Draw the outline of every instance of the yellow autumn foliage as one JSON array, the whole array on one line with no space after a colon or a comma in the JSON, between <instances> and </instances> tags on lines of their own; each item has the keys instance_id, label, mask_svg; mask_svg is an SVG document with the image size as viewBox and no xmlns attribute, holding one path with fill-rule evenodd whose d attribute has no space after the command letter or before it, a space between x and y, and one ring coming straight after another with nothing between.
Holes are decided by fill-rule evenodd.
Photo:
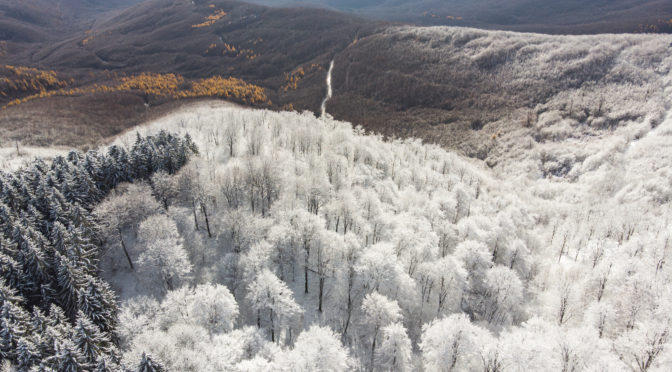
<instances>
[{"instance_id":1,"label":"yellow autumn foliage","mask_svg":"<svg viewBox=\"0 0 672 372\"><path fill-rule=\"evenodd\" d=\"M174 95L178 90L180 84L184 82L184 78L180 75L172 74L143 73L135 76L121 78L121 84L117 85L117 90L121 91L132 90L139 90L147 94L151 94L159 96L164 95Z\"/></svg>"},{"instance_id":2,"label":"yellow autumn foliage","mask_svg":"<svg viewBox=\"0 0 672 372\"><path fill-rule=\"evenodd\" d=\"M68 88L64 86L59 89L50 90L42 89L37 93L25 97L12 100L2 108L18 105L36 99L57 96L77 96L101 93L121 92L126 91L130 92L137 91L150 95L174 99L208 97L217 97L235 100L252 104L270 103L263 88L233 77L225 78L218 76L202 79L192 82L189 89L180 89L185 80L182 76L175 74L142 73L138 75L130 76L115 77L115 81L108 85L95 84L91 86L80 88ZM33 70L22 68L17 68L18 73L27 73ZM5 81L0 79L0 83Z\"/></svg>"},{"instance_id":3,"label":"yellow autumn foliage","mask_svg":"<svg viewBox=\"0 0 672 372\"><path fill-rule=\"evenodd\" d=\"M219 76L212 77L193 82L190 90L179 92L178 98L210 97L233 98L248 103L267 103L268 99L263 88L232 77L226 78Z\"/></svg>"},{"instance_id":4,"label":"yellow autumn foliage","mask_svg":"<svg viewBox=\"0 0 672 372\"><path fill-rule=\"evenodd\" d=\"M0 92L7 94L13 92L40 92L55 88L68 86L68 82L59 78L56 72L52 71L39 70L34 68L19 66L5 65L0 67L0 74L5 75L0 78Z\"/></svg>"},{"instance_id":5,"label":"yellow autumn foliage","mask_svg":"<svg viewBox=\"0 0 672 372\"><path fill-rule=\"evenodd\" d=\"M192 28L200 28L207 27L212 25L220 19L226 16L227 14L226 12L221 9L218 9L212 14L204 18L204 22L200 23L201 24L192 25Z\"/></svg>"},{"instance_id":6,"label":"yellow autumn foliage","mask_svg":"<svg viewBox=\"0 0 672 372\"><path fill-rule=\"evenodd\" d=\"M312 64L307 67L307 71L303 67L299 67L295 70L290 73L284 73L285 79L285 84L282 88L285 93L290 90L294 90L298 89L299 82L303 79L306 74L308 72L312 72L322 69L318 64Z\"/></svg>"}]
</instances>

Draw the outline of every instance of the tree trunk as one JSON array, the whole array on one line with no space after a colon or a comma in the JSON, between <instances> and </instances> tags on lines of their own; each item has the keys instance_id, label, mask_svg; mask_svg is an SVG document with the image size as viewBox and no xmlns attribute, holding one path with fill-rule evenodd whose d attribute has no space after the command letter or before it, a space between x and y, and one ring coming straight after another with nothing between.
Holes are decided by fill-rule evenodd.
<instances>
[{"instance_id":1,"label":"tree trunk","mask_svg":"<svg viewBox=\"0 0 672 372\"><path fill-rule=\"evenodd\" d=\"M270 312L271 330L271 340L274 344L275 340L275 335L274 322L273 311L271 308Z\"/></svg>"},{"instance_id":2,"label":"tree trunk","mask_svg":"<svg viewBox=\"0 0 672 372\"><path fill-rule=\"evenodd\" d=\"M256 212L255 211L255 203L254 199L255 197L254 192L254 188L252 187L250 187L250 202L252 213Z\"/></svg>"},{"instance_id":3,"label":"tree trunk","mask_svg":"<svg viewBox=\"0 0 672 372\"><path fill-rule=\"evenodd\" d=\"M166 286L168 290L168 291L172 291L174 288L173 284L172 283L172 277L171 279L170 277L166 279Z\"/></svg>"},{"instance_id":4,"label":"tree trunk","mask_svg":"<svg viewBox=\"0 0 672 372\"><path fill-rule=\"evenodd\" d=\"M129 266L132 271L134 270L134 265L133 267L132 261L125 245L122 234L121 229L118 229L121 246L124 252L129 264Z\"/></svg>"},{"instance_id":5,"label":"tree trunk","mask_svg":"<svg viewBox=\"0 0 672 372\"><path fill-rule=\"evenodd\" d=\"M318 309L321 314L323 311L322 306L323 302L323 298L324 286L325 278L321 276L319 279L319 307Z\"/></svg>"},{"instance_id":6,"label":"tree trunk","mask_svg":"<svg viewBox=\"0 0 672 372\"><path fill-rule=\"evenodd\" d=\"M348 289L347 312L347 317L342 336L344 342L345 341L347 334L348 329L351 318L353 307L352 295L351 295L353 284L354 271L351 266L348 281Z\"/></svg>"},{"instance_id":7,"label":"tree trunk","mask_svg":"<svg viewBox=\"0 0 672 372\"><path fill-rule=\"evenodd\" d=\"M370 365L369 370L372 372L374 369L374 359L375 353L376 341L378 330L377 326L373 336L373 340L371 350Z\"/></svg>"},{"instance_id":8,"label":"tree trunk","mask_svg":"<svg viewBox=\"0 0 672 372\"><path fill-rule=\"evenodd\" d=\"M208 233L208 237L211 238L212 238L212 236L209 224L209 220L205 203L200 203L202 213L203 213L205 219L206 227Z\"/></svg>"},{"instance_id":9,"label":"tree trunk","mask_svg":"<svg viewBox=\"0 0 672 372\"><path fill-rule=\"evenodd\" d=\"M304 293L309 293L308 273L309 269L308 270L309 262L309 256L310 250L309 246L305 241L304 243L305 256L304 269L304 275L305 279L304 286Z\"/></svg>"}]
</instances>

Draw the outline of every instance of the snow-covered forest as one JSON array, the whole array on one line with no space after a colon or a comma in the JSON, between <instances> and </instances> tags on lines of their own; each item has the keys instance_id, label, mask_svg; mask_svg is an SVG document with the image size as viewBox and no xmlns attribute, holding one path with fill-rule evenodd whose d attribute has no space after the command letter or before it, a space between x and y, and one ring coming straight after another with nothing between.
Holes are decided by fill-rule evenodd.
<instances>
[{"instance_id":1,"label":"snow-covered forest","mask_svg":"<svg viewBox=\"0 0 672 372\"><path fill-rule=\"evenodd\" d=\"M50 165L39 161L18 171L2 174L3 266L0 354L21 370L262 371L388 371L669 370L672 360L669 330L672 293L666 284L672 271L666 261L670 243L671 163L668 159L672 121L665 120L643 137L604 149L572 178L519 177L529 171L527 161L506 166L519 172L510 180L480 163L414 140L384 140L343 122L315 118L312 114L280 113L231 107L194 109L160 119L122 137L110 149L58 158ZM52 212L55 205L68 212Z\"/></svg>"},{"instance_id":2,"label":"snow-covered forest","mask_svg":"<svg viewBox=\"0 0 672 372\"><path fill-rule=\"evenodd\" d=\"M117 348L117 299L108 284L100 279L98 263L102 253L100 247L103 241L98 220L91 212L95 205L120 183L147 179L157 170L172 175L198 151L189 137L181 138L162 132L155 136L139 138L129 150L114 145L105 152L91 151L85 154L74 151L55 158L48 164L39 159L17 171L0 173L0 278L0 356L5 367L22 371L33 370L75 371L86 370L114 370L122 354Z\"/></svg>"}]
</instances>

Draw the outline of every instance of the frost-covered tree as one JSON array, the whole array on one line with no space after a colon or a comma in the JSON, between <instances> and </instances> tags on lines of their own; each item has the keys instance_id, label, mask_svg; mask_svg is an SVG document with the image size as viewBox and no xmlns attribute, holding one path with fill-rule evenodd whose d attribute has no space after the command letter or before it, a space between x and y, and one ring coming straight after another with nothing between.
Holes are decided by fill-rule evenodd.
<instances>
[{"instance_id":1,"label":"frost-covered tree","mask_svg":"<svg viewBox=\"0 0 672 372\"><path fill-rule=\"evenodd\" d=\"M138 236L141 254L138 259L138 273L143 278L145 285L151 288L158 288L161 293L175 289L186 281L192 271L192 266L184 249L174 221L164 215L154 215L142 222L139 227Z\"/></svg>"},{"instance_id":2,"label":"frost-covered tree","mask_svg":"<svg viewBox=\"0 0 672 372\"><path fill-rule=\"evenodd\" d=\"M367 330L370 334L371 341L370 352L369 370L373 370L376 353L376 345L382 328L401 320L402 316L401 311L396 301L391 301L384 296L376 292L373 292L364 297L362 304L362 309L366 323Z\"/></svg>"},{"instance_id":3,"label":"frost-covered tree","mask_svg":"<svg viewBox=\"0 0 672 372\"><path fill-rule=\"evenodd\" d=\"M269 330L271 342L276 342L276 331L280 331L290 326L292 319L302 313L302 309L297 305L293 298L292 291L269 270L265 268L247 288L248 292L245 298L256 315L257 328L265 327Z\"/></svg>"},{"instance_id":4,"label":"frost-covered tree","mask_svg":"<svg viewBox=\"0 0 672 372\"><path fill-rule=\"evenodd\" d=\"M322 371L337 372L350 370L353 366L353 362L349 357L347 349L343 346L335 333L327 327L312 326L307 330L303 331L298 337L292 350L284 353L279 356L276 361L276 369L283 371L295 371L299 372L318 371Z\"/></svg>"},{"instance_id":5,"label":"frost-covered tree","mask_svg":"<svg viewBox=\"0 0 672 372\"><path fill-rule=\"evenodd\" d=\"M204 284L196 287L188 300L189 307L188 311L189 319L203 327L211 333L225 332L233 330L238 314L238 305L230 292L226 287L219 285Z\"/></svg>"},{"instance_id":6,"label":"frost-covered tree","mask_svg":"<svg viewBox=\"0 0 672 372\"><path fill-rule=\"evenodd\" d=\"M382 342L377 356L376 357L375 370L386 371L400 372L412 370L411 360L412 356L412 344L403 325L399 323L393 323L382 328Z\"/></svg>"},{"instance_id":7,"label":"frost-covered tree","mask_svg":"<svg viewBox=\"0 0 672 372\"><path fill-rule=\"evenodd\" d=\"M440 371L473 370L480 368L480 356L478 352L478 327L472 324L465 315L452 315L443 319L434 321L424 327L421 341L419 346L422 352L423 367L428 370Z\"/></svg>"},{"instance_id":8,"label":"frost-covered tree","mask_svg":"<svg viewBox=\"0 0 672 372\"><path fill-rule=\"evenodd\" d=\"M614 347L619 357L630 369L643 372L660 366L659 362L664 352L669 348L670 334L670 327L668 323L652 322L640 323L634 329L623 334L616 341Z\"/></svg>"},{"instance_id":9,"label":"frost-covered tree","mask_svg":"<svg viewBox=\"0 0 672 372\"><path fill-rule=\"evenodd\" d=\"M118 242L123 252L126 261L130 269L134 269L134 259L137 259L138 252L131 251L125 242L124 235L128 229L137 229L142 221L159 211L160 205L152 195L151 187L141 184L130 184L125 191L110 196L99 205L96 209L96 213L102 221L104 235L108 238Z\"/></svg>"},{"instance_id":10,"label":"frost-covered tree","mask_svg":"<svg viewBox=\"0 0 672 372\"><path fill-rule=\"evenodd\" d=\"M157 172L151 177L150 182L155 198L160 201L166 211L171 204L172 204L174 199L177 198L179 192L178 188L177 179L165 172Z\"/></svg>"},{"instance_id":11,"label":"frost-covered tree","mask_svg":"<svg viewBox=\"0 0 672 372\"><path fill-rule=\"evenodd\" d=\"M486 320L492 324L509 324L521 317L522 310L520 305L523 301L523 287L522 283L515 272L505 267L499 266L489 269L486 273L485 286L486 290L485 297L485 302L483 305L483 314Z\"/></svg>"}]
</instances>

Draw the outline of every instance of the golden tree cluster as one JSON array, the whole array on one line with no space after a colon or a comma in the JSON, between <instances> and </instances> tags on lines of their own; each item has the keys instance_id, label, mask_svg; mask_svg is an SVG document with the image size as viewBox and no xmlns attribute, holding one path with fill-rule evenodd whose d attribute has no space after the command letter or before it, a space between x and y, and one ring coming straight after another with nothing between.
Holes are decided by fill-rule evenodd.
<instances>
[{"instance_id":1,"label":"golden tree cluster","mask_svg":"<svg viewBox=\"0 0 672 372\"><path fill-rule=\"evenodd\" d=\"M0 68L0 94L6 96L14 92L42 92L50 89L66 87L70 82L60 79L55 71L45 71L27 67L19 66L5 65Z\"/></svg>"},{"instance_id":2,"label":"golden tree cluster","mask_svg":"<svg viewBox=\"0 0 672 372\"><path fill-rule=\"evenodd\" d=\"M192 25L192 28L199 28L208 27L212 25L219 20L227 15L227 13L221 9L218 9L212 14L204 18L204 20L201 24Z\"/></svg>"},{"instance_id":3,"label":"golden tree cluster","mask_svg":"<svg viewBox=\"0 0 672 372\"><path fill-rule=\"evenodd\" d=\"M216 43L212 43L212 45L211 43L205 51L205 54L207 54L212 50L216 49L217 48L217 44Z\"/></svg>"},{"instance_id":4,"label":"golden tree cluster","mask_svg":"<svg viewBox=\"0 0 672 372\"><path fill-rule=\"evenodd\" d=\"M234 45L229 44L224 42L221 47L222 51L221 52L222 56L238 57L242 56L246 58L251 60L255 59L258 55L252 49L248 49L238 48ZM218 49L218 45L216 43L212 43L205 49L205 54L208 54L216 49Z\"/></svg>"},{"instance_id":5,"label":"golden tree cluster","mask_svg":"<svg viewBox=\"0 0 672 372\"><path fill-rule=\"evenodd\" d=\"M304 78L307 72L313 72L321 69L322 67L317 64L312 64L307 67L307 71L303 67L299 67L290 73L284 73L285 79L285 84L282 88L285 93L290 90L294 90L298 89L298 85L300 81Z\"/></svg>"},{"instance_id":6,"label":"golden tree cluster","mask_svg":"<svg viewBox=\"0 0 672 372\"><path fill-rule=\"evenodd\" d=\"M82 41L81 44L82 46L86 46L94 37L94 36L91 30L87 30L86 32L85 30L85 37Z\"/></svg>"},{"instance_id":7,"label":"golden tree cluster","mask_svg":"<svg viewBox=\"0 0 672 372\"><path fill-rule=\"evenodd\" d=\"M127 77L121 77L121 83L116 87L118 91L127 91L138 90L144 93L159 96L168 96L176 94L178 92L180 84L184 83L184 79L181 75L171 74L141 73L143 74Z\"/></svg>"},{"instance_id":8,"label":"golden tree cluster","mask_svg":"<svg viewBox=\"0 0 672 372\"><path fill-rule=\"evenodd\" d=\"M283 91L287 92L289 90L297 90L299 81L305 76L305 72L303 68L304 67L300 67L294 71L290 73L284 73L285 79L286 84L282 87Z\"/></svg>"},{"instance_id":9,"label":"golden tree cluster","mask_svg":"<svg viewBox=\"0 0 672 372\"><path fill-rule=\"evenodd\" d=\"M640 24L638 28L637 32L642 33L672 33L672 18L668 20L661 19L657 20L657 22L653 24Z\"/></svg>"},{"instance_id":10,"label":"golden tree cluster","mask_svg":"<svg viewBox=\"0 0 672 372\"><path fill-rule=\"evenodd\" d=\"M179 92L177 98L214 97L234 99L247 103L270 103L263 88L233 77L225 78L217 75L212 77L193 82L190 90Z\"/></svg>"},{"instance_id":11,"label":"golden tree cluster","mask_svg":"<svg viewBox=\"0 0 672 372\"><path fill-rule=\"evenodd\" d=\"M224 43L223 46L224 49L223 54L230 53L237 53L237 48L234 46L227 43Z\"/></svg>"},{"instance_id":12,"label":"golden tree cluster","mask_svg":"<svg viewBox=\"0 0 672 372\"><path fill-rule=\"evenodd\" d=\"M37 93L21 98L13 99L2 108L18 105L36 99L57 96L79 96L100 93L125 92L140 92L146 95L176 99L186 98L215 97L230 99L246 103L257 104L270 103L263 88L233 77L225 78L218 76L193 81L187 90L184 86L185 80L181 75L171 74L142 73L138 75L118 77L110 84L95 84L86 87L70 88L64 87L52 90L42 89Z\"/></svg>"}]
</instances>

